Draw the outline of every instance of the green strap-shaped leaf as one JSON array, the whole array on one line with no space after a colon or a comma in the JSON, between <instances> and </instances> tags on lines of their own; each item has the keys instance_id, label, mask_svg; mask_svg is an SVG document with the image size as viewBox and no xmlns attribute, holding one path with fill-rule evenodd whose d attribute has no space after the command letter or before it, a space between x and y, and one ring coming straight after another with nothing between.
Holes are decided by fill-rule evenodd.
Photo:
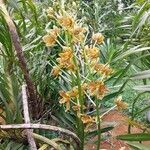
<instances>
[{"instance_id":1,"label":"green strap-shaped leaf","mask_svg":"<svg viewBox=\"0 0 150 150\"><path fill-rule=\"evenodd\" d=\"M150 91L150 85L139 85L132 88L135 90L148 92Z\"/></svg>"},{"instance_id":2,"label":"green strap-shaped leaf","mask_svg":"<svg viewBox=\"0 0 150 150\"><path fill-rule=\"evenodd\" d=\"M122 135L117 136L117 139L121 140L130 141L150 141L150 134L148 133L138 133L134 134L130 134Z\"/></svg>"},{"instance_id":3,"label":"green strap-shaped leaf","mask_svg":"<svg viewBox=\"0 0 150 150\"><path fill-rule=\"evenodd\" d=\"M130 78L132 79L143 79L150 78L150 70L144 70L146 71L142 71L137 73Z\"/></svg>"},{"instance_id":4,"label":"green strap-shaped leaf","mask_svg":"<svg viewBox=\"0 0 150 150\"><path fill-rule=\"evenodd\" d=\"M109 131L113 129L115 127L111 126L109 127L103 128L99 131L102 133L108 132ZM98 134L97 129L95 130L90 132L85 136L89 137L87 138L95 136Z\"/></svg>"},{"instance_id":5,"label":"green strap-shaped leaf","mask_svg":"<svg viewBox=\"0 0 150 150\"><path fill-rule=\"evenodd\" d=\"M150 50L150 47L141 47L141 45L139 45L135 47L128 50L121 54L117 57L115 58L114 62L124 58L132 54L138 53L144 51Z\"/></svg>"},{"instance_id":6,"label":"green strap-shaped leaf","mask_svg":"<svg viewBox=\"0 0 150 150\"><path fill-rule=\"evenodd\" d=\"M127 142L127 144L131 146L133 148L140 150L150 150L150 145L141 144L136 142Z\"/></svg>"}]
</instances>

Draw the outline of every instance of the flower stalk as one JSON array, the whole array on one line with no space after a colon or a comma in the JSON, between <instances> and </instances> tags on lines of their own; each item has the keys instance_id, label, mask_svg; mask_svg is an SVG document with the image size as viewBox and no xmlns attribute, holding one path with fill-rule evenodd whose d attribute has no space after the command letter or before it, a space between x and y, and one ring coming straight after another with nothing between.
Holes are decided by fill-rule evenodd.
<instances>
[{"instance_id":1,"label":"flower stalk","mask_svg":"<svg viewBox=\"0 0 150 150\"><path fill-rule=\"evenodd\" d=\"M100 117L99 104L99 100L96 100L96 107L97 121L97 130L98 134L96 135L98 135L98 139L97 150L101 149L100 148L101 136L101 124Z\"/></svg>"}]
</instances>

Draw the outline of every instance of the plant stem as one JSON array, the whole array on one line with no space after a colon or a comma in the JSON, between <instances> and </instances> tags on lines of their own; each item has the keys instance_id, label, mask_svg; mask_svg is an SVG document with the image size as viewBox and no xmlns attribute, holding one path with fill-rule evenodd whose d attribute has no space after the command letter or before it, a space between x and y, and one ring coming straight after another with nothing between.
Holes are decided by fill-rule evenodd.
<instances>
[{"instance_id":1,"label":"plant stem","mask_svg":"<svg viewBox=\"0 0 150 150\"><path fill-rule=\"evenodd\" d=\"M29 123L31 124L14 124L4 125L0 125L0 136L1 136L3 131L6 131L6 132L6 133L11 129L11 130L16 129L14 130L25 129L37 129L48 130L61 133L63 135L67 135L72 138L79 148L79 150L81 150L80 147L80 141L76 134L72 132L71 131L60 127L54 126L43 124L35 124ZM5 138L5 137L7 134L5 134L4 137L3 137L1 138ZM13 137L13 135L10 135L10 137ZM9 130L7 131L6 130ZM20 136L21 138L21 135Z\"/></svg>"},{"instance_id":2,"label":"plant stem","mask_svg":"<svg viewBox=\"0 0 150 150\"><path fill-rule=\"evenodd\" d=\"M76 57L74 55L73 60L77 69L76 72L77 81L79 96L79 103L81 107L80 113L83 114L83 107L84 103L82 90L81 83L80 71L77 63ZM78 122L78 126L79 130L78 131L79 137L81 141L81 150L85 149L84 148L84 127L83 123L79 117Z\"/></svg>"},{"instance_id":3,"label":"plant stem","mask_svg":"<svg viewBox=\"0 0 150 150\"><path fill-rule=\"evenodd\" d=\"M25 123L30 123L29 111L28 104L28 100L27 96L26 85L22 85L22 95L23 107L23 111ZM37 147L34 139L32 133L33 135L33 130L31 129L27 129L26 132L29 145L30 149L33 150L37 150Z\"/></svg>"},{"instance_id":4,"label":"plant stem","mask_svg":"<svg viewBox=\"0 0 150 150\"><path fill-rule=\"evenodd\" d=\"M34 133L32 133L34 138L47 144L58 150L61 150L61 148L56 142L45 137L41 135Z\"/></svg>"},{"instance_id":5,"label":"plant stem","mask_svg":"<svg viewBox=\"0 0 150 150\"><path fill-rule=\"evenodd\" d=\"M101 149L100 148L101 134L100 120L100 116L99 118L100 115L99 112L100 114L99 109L99 101L100 100L96 99L96 107L97 121L97 125L98 131L97 129L98 135L98 137L97 150Z\"/></svg>"},{"instance_id":6,"label":"plant stem","mask_svg":"<svg viewBox=\"0 0 150 150\"><path fill-rule=\"evenodd\" d=\"M12 46L13 45L16 52L16 56L18 57L18 62L19 60L20 67L24 76L24 78L26 82L29 96L30 110L31 113L33 118L39 118L41 111L39 113L39 110L42 110L41 102L39 93L37 91L35 86L30 77L30 76L26 61L21 45L20 41L19 40L19 36L17 32L16 27L7 10L5 4L3 0L0 0L0 4L1 8L0 9L3 13L3 16L8 26L8 27L12 42Z\"/></svg>"},{"instance_id":7,"label":"plant stem","mask_svg":"<svg viewBox=\"0 0 150 150\"><path fill-rule=\"evenodd\" d=\"M136 103L138 99L143 93L139 93L135 98L133 101L132 106L131 119L131 121L133 121L135 116L134 113L135 103ZM131 133L131 124L129 124L128 127L128 133Z\"/></svg>"},{"instance_id":8,"label":"plant stem","mask_svg":"<svg viewBox=\"0 0 150 150\"><path fill-rule=\"evenodd\" d=\"M77 78L77 82L79 95L79 103L81 107L80 113L82 114L83 112L83 104L84 106L83 96L81 84L81 80L79 71L79 67L77 66L77 62L75 57L74 56L74 61L77 68L76 74ZM84 127L83 123L79 117L78 121L79 135L79 137L81 141L81 150L85 149L84 148Z\"/></svg>"},{"instance_id":9,"label":"plant stem","mask_svg":"<svg viewBox=\"0 0 150 150\"><path fill-rule=\"evenodd\" d=\"M78 90L79 98L77 98L77 102L80 106L81 108L80 112L82 115L83 111L83 104L84 106L83 94L81 84L80 68L79 68L77 60L75 56L75 55L74 53L73 60L73 61L76 67L76 71L75 76L76 74L76 80L74 77L71 79L75 80L75 82L73 80L72 83L75 83L76 81L77 87L78 85ZM85 139L84 134L84 126L82 121L77 115L77 132L81 142L80 150L83 150L84 148L84 139L85 141L84 137ZM74 50L73 44L72 46L71 38L72 38L66 30L65 35L65 39L67 46L72 47L70 48L74 51L72 52L76 52Z\"/></svg>"}]
</instances>

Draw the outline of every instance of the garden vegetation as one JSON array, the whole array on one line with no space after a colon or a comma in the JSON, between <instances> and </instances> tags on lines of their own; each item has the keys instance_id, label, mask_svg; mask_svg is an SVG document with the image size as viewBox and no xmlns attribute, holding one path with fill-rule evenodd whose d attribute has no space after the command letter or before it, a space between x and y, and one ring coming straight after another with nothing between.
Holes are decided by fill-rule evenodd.
<instances>
[{"instance_id":1,"label":"garden vegetation","mask_svg":"<svg viewBox=\"0 0 150 150\"><path fill-rule=\"evenodd\" d=\"M102 141L107 141L108 135L115 126L114 122L107 122L103 121L103 117L115 110L125 115L124 122L128 124L128 133L119 135L115 138L126 142L132 149L145 150L149 150L150 145L143 143L145 141L150 141L150 131L149 127L150 117L150 103L149 99L150 95L150 84L149 80L150 76L150 0L75 0L77 1L66 0L0 0L0 150L25 150L29 149L34 150L46 150L50 149L63 150L84 150L87 144L91 138L96 140L92 143L96 145L96 150L103 149ZM133 133L131 128L137 128L140 132Z\"/></svg>"}]
</instances>

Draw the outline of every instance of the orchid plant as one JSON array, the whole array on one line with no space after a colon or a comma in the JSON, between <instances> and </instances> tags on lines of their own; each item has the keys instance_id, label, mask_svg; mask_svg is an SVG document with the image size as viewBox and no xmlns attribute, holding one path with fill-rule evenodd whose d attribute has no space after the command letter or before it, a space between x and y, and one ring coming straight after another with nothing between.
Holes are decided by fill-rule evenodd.
<instances>
[{"instance_id":1,"label":"orchid plant","mask_svg":"<svg viewBox=\"0 0 150 150\"><path fill-rule=\"evenodd\" d=\"M77 18L74 12L68 12L62 7L57 13L53 8L49 7L47 11L47 15L55 22L55 26L52 28L47 30L47 34L43 38L44 43L52 50L55 45L59 46L60 52L55 63L53 60L51 75L57 78L63 86L63 89L59 92L60 98L59 103L64 106L66 113L73 113L76 119L77 134L81 141L81 149L84 149L85 137L86 132L88 132L91 125L96 123L97 127L97 131L98 139L97 150L99 150L100 146L101 136L101 120L100 111L101 101L105 95L109 92L107 85L105 85L105 81L113 72L108 63L104 64L100 63L100 52L99 45L103 44L104 40L104 36L100 33L94 33L90 34L90 31L88 27L83 25L82 20ZM119 106L119 109L127 107L127 104L121 101L120 98L116 100L116 105ZM90 115L88 108L91 104L96 111L95 115Z\"/></svg>"}]
</instances>

